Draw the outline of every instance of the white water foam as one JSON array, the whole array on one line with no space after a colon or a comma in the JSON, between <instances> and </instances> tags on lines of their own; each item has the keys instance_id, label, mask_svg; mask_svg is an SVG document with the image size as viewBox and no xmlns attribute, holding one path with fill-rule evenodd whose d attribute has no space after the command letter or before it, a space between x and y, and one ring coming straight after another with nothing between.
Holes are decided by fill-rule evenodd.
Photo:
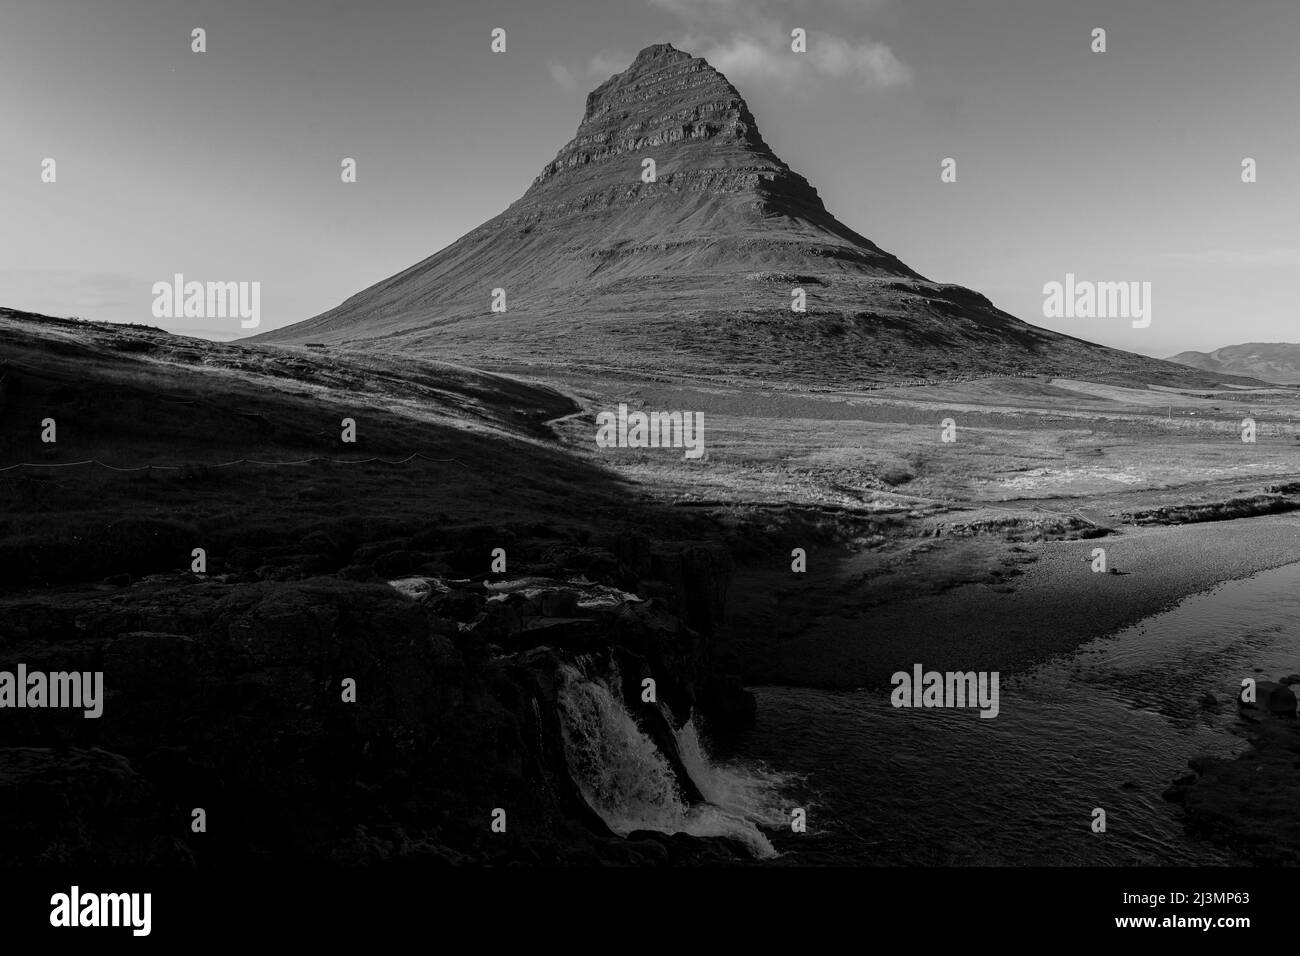
<instances>
[{"instance_id":1,"label":"white water foam","mask_svg":"<svg viewBox=\"0 0 1300 956\"><path fill-rule=\"evenodd\" d=\"M780 775L746 767L714 762L702 746L692 720L675 733L680 755L689 775L708 803L689 807L682 798L672 768L651 739L642 731L617 694L603 680L588 678L577 669L565 666L559 700L566 757L571 773L585 800L615 833L623 836L637 829L707 837L728 837L742 842L756 858L772 858L778 853L758 826L783 826L788 820L780 805Z\"/></svg>"}]
</instances>

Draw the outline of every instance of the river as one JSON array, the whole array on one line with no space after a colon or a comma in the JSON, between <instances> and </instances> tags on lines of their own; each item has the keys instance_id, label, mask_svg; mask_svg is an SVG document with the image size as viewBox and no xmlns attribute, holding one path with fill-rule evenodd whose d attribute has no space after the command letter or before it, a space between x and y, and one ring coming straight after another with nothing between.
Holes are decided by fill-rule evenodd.
<instances>
[{"instance_id":1,"label":"river","mask_svg":"<svg viewBox=\"0 0 1300 956\"><path fill-rule=\"evenodd\" d=\"M757 687L759 725L740 745L738 767L779 769L786 804L807 809L807 833L771 832L779 861L794 863L929 865L1143 865L1231 864L1231 854L1184 835L1180 808L1160 795L1197 754L1232 756L1244 748L1234 699L1244 677L1273 680L1300 670L1300 565L1290 565L1191 596L1171 609L1021 675L1002 678L1000 714L983 720L976 709L894 709L887 688L841 692L782 687ZM1092 830L1095 808L1106 811L1106 832ZM1206 707L1206 693L1215 695L1222 707Z\"/></svg>"}]
</instances>

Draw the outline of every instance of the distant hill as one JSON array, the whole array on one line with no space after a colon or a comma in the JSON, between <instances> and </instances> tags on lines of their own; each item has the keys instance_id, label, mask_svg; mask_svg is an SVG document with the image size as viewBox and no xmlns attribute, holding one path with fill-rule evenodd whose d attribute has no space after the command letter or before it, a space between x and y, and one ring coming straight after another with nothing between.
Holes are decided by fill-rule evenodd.
<instances>
[{"instance_id":1,"label":"distant hill","mask_svg":"<svg viewBox=\"0 0 1300 956\"><path fill-rule=\"evenodd\" d=\"M1300 343L1246 343L1226 347L1209 352L1185 351L1170 357L1169 361L1180 363L1199 370L1227 375L1251 377L1279 384L1300 384Z\"/></svg>"},{"instance_id":2,"label":"distant hill","mask_svg":"<svg viewBox=\"0 0 1300 956\"><path fill-rule=\"evenodd\" d=\"M591 92L577 133L512 206L439 252L309 320L253 337L254 342L301 344L314 342L463 361L481 368L528 366L620 368L653 373L850 387L871 382L1042 373L1116 383L1211 386L1219 380L1179 365L1106 347L1024 323L969 288L929 280L831 215L811 184L774 154L759 132L755 118L734 85L704 60L661 43L644 49L629 67ZM791 310L795 288L806 293L806 312ZM505 294L505 311L491 309L497 289ZM642 180L647 161L655 160L655 180Z\"/></svg>"}]
</instances>

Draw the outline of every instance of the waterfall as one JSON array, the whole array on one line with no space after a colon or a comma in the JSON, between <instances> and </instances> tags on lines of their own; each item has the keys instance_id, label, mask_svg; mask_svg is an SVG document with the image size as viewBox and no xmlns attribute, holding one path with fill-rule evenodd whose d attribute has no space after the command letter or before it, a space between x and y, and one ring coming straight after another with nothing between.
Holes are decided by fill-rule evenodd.
<instances>
[{"instance_id":1,"label":"waterfall","mask_svg":"<svg viewBox=\"0 0 1300 956\"><path fill-rule=\"evenodd\" d=\"M679 755L691 778L706 800L720 810L766 827L785 828L790 824L789 806L782 796L782 787L789 781L785 775L754 766L716 762L706 751L695 727L694 720L690 719L676 734Z\"/></svg>"},{"instance_id":2,"label":"waterfall","mask_svg":"<svg viewBox=\"0 0 1300 956\"><path fill-rule=\"evenodd\" d=\"M570 772L587 804L620 836L639 830L733 838L743 843L756 858L772 858L777 852L758 826L785 826L789 820L780 803L781 776L766 771L714 762L704 750L692 720L675 733L683 764L708 803L689 807L683 800L670 764L624 706L617 682L589 676L576 668L564 665L559 699L564 748Z\"/></svg>"}]
</instances>

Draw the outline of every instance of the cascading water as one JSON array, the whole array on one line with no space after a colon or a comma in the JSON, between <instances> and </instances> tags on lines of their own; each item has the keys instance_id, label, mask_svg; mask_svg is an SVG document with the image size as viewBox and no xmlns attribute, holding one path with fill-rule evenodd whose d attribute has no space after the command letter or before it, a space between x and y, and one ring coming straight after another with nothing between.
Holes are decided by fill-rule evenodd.
<instances>
[{"instance_id":1,"label":"cascading water","mask_svg":"<svg viewBox=\"0 0 1300 956\"><path fill-rule=\"evenodd\" d=\"M675 733L679 755L690 777L706 800L718 810L766 827L783 828L790 824L789 806L782 798L782 787L790 780L788 776L747 764L719 763L709 756L700 739L693 719Z\"/></svg>"},{"instance_id":2,"label":"cascading water","mask_svg":"<svg viewBox=\"0 0 1300 956\"><path fill-rule=\"evenodd\" d=\"M675 733L683 765L709 804L689 806L683 801L671 767L649 736L642 731L616 691L617 681L588 676L576 667L564 665L559 699L564 748L570 772L585 800L615 833L622 835L638 830L733 838L742 842L756 858L776 857L776 850L758 826L783 826L788 818L780 804L780 776L769 772L714 762L704 751L692 720Z\"/></svg>"}]
</instances>

